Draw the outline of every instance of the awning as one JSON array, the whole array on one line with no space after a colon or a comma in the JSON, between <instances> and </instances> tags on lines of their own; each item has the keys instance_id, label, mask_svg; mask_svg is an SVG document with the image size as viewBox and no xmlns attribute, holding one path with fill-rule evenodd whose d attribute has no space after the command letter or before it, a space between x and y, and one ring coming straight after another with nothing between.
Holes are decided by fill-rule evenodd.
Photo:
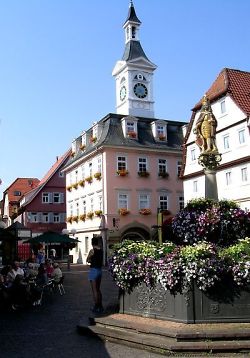
<instances>
[{"instance_id":1,"label":"awning","mask_svg":"<svg viewBox=\"0 0 250 358\"><path fill-rule=\"evenodd\" d=\"M59 244L72 243L76 243L80 241L78 240L73 238L68 235L54 232L46 232L38 236L32 238L26 241L25 242L25 243L36 244L42 243L49 244Z\"/></svg>"}]
</instances>

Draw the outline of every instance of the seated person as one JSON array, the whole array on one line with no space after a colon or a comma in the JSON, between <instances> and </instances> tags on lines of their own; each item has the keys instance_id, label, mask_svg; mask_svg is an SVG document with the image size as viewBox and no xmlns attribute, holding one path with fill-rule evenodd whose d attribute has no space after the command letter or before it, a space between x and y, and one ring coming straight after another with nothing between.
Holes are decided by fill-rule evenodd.
<instances>
[{"instance_id":1,"label":"seated person","mask_svg":"<svg viewBox=\"0 0 250 358\"><path fill-rule=\"evenodd\" d=\"M45 264L45 270L47 274L47 277L50 278L51 278L52 272L53 274L54 268L52 262L52 260L50 259L46 259Z\"/></svg>"},{"instance_id":2,"label":"seated person","mask_svg":"<svg viewBox=\"0 0 250 358\"><path fill-rule=\"evenodd\" d=\"M14 280L12 285L9 289L8 291L11 303L14 310L18 308L18 307L22 307L27 306L31 302L30 298L30 294L29 287L24 281L24 277L21 275L17 274Z\"/></svg>"},{"instance_id":3,"label":"seated person","mask_svg":"<svg viewBox=\"0 0 250 358\"><path fill-rule=\"evenodd\" d=\"M59 282L63 275L58 263L55 263L53 264L54 270L52 273L51 277L54 281L55 283L59 283Z\"/></svg>"},{"instance_id":4,"label":"seated person","mask_svg":"<svg viewBox=\"0 0 250 358\"><path fill-rule=\"evenodd\" d=\"M41 287L42 287L47 284L48 279L47 274L45 268L45 266L42 262L39 266L38 271L38 273L36 277L36 284Z\"/></svg>"},{"instance_id":5,"label":"seated person","mask_svg":"<svg viewBox=\"0 0 250 358\"><path fill-rule=\"evenodd\" d=\"M26 270L26 280L29 281L34 281L38 273L38 271L34 268L34 264L30 262L29 261L28 266Z\"/></svg>"}]
</instances>

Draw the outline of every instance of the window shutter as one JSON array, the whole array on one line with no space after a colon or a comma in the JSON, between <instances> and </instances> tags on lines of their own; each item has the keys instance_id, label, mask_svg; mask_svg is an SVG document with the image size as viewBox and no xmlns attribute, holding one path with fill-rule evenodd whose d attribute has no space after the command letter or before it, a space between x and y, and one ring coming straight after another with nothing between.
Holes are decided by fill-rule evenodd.
<instances>
[{"instance_id":1,"label":"window shutter","mask_svg":"<svg viewBox=\"0 0 250 358\"><path fill-rule=\"evenodd\" d=\"M60 203L64 203L64 193L60 193Z\"/></svg>"}]
</instances>

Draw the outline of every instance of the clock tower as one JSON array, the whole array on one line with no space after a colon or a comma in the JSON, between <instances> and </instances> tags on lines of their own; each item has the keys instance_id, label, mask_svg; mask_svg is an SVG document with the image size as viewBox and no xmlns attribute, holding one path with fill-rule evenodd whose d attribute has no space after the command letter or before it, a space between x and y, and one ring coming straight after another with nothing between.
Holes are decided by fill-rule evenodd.
<instances>
[{"instance_id":1,"label":"clock tower","mask_svg":"<svg viewBox=\"0 0 250 358\"><path fill-rule=\"evenodd\" d=\"M116 112L119 114L145 117L154 118L153 80L153 73L157 66L150 61L145 54L141 46L139 39L139 28L141 23L136 14L132 0L131 0L128 15L123 27L125 31L125 48L123 56L121 60L117 61L112 73L116 81Z\"/></svg>"}]
</instances>

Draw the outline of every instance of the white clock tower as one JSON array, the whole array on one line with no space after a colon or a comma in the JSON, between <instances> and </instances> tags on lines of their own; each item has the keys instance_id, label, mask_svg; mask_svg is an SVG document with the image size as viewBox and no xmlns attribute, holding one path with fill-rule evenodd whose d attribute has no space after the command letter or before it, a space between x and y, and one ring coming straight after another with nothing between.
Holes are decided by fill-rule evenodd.
<instances>
[{"instance_id":1,"label":"white clock tower","mask_svg":"<svg viewBox=\"0 0 250 358\"><path fill-rule=\"evenodd\" d=\"M150 61L145 54L141 46L139 39L139 28L141 23L136 14L132 0L131 0L129 10L128 16L123 26L125 33L125 50L122 59L116 63L112 73L116 80L116 112L119 114L154 118L153 78L153 72L158 67Z\"/></svg>"}]
</instances>

